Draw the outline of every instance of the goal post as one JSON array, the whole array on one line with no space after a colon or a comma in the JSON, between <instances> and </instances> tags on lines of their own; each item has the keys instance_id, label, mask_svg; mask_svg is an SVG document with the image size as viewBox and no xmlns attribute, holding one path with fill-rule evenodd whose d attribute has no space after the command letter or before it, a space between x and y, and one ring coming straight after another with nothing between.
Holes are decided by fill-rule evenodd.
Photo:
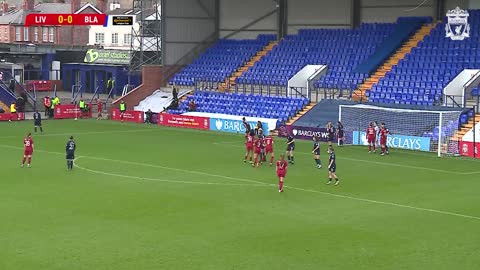
<instances>
[{"instance_id":1,"label":"goal post","mask_svg":"<svg viewBox=\"0 0 480 270\"><path fill-rule=\"evenodd\" d=\"M366 129L370 122L385 123L391 133L388 137L387 142L388 147L430 152L435 152L440 157L446 155L457 155L459 152L459 144L454 135L458 132L459 120L462 111L454 110L439 110L435 111L425 110L407 109L391 108L362 104L355 105L339 105L339 121L341 121L344 127L346 138L346 143L357 145L367 145L366 136Z\"/></svg>"}]
</instances>

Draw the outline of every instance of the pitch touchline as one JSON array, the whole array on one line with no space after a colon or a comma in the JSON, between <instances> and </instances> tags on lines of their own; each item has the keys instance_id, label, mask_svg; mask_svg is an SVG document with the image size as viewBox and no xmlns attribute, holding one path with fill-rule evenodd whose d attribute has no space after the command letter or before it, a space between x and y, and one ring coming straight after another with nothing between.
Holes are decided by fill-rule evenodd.
<instances>
[{"instance_id":1,"label":"pitch touchline","mask_svg":"<svg viewBox=\"0 0 480 270\"><path fill-rule=\"evenodd\" d=\"M428 212L471 219L480 220L480 217L473 216L467 215L451 212L432 209L426 208L417 207L406 205L380 201L361 198L357 197L342 195L334 193L318 191L318 190L307 189L291 186L284 186L291 189L300 191L326 195L333 197L341 198L377 204L392 206ZM242 181L254 183L264 185L268 185L267 183L251 180L220 175L215 174L211 174L203 172L192 171L174 168L163 166L133 162L112 159L87 156L82 156L82 158L86 158L109 161L122 163L142 166L146 166L167 169L186 172L202 174L207 176L218 177L226 179ZM64 155L64 153L41 150L35 150L41 152L60 155ZM17 149L22 149L24 148L5 145L0 145L0 147L10 148Z\"/></svg>"},{"instance_id":2,"label":"pitch touchline","mask_svg":"<svg viewBox=\"0 0 480 270\"><path fill-rule=\"evenodd\" d=\"M77 133L60 133L42 134L38 136L41 137L48 137L61 136L80 135L99 134L121 133L143 132L148 131L152 131L155 129L137 129L133 130L128 130L108 131L89 132ZM0 136L0 139L7 138L17 138L20 136Z\"/></svg>"},{"instance_id":3,"label":"pitch touchline","mask_svg":"<svg viewBox=\"0 0 480 270\"><path fill-rule=\"evenodd\" d=\"M392 166L396 167L400 167L414 169L418 169L432 171L444 173L458 174L461 175L469 175L476 174L480 173L480 171L466 172L458 172L446 170L437 169L425 167L415 166L400 164L382 162L367 160L358 159L342 157L337 157L337 159L354 161L359 162L370 163L374 164ZM219 145L225 145L231 147L244 148L243 146L231 144L232 143L214 143L212 144ZM310 153L300 152L295 152L296 154L311 155Z\"/></svg>"}]
</instances>

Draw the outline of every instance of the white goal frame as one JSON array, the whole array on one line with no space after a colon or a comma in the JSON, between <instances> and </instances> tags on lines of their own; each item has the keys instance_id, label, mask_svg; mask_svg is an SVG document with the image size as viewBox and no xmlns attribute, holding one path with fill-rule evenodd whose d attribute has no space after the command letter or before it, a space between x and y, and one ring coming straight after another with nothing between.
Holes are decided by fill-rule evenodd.
<instances>
[{"instance_id":1,"label":"white goal frame","mask_svg":"<svg viewBox=\"0 0 480 270\"><path fill-rule=\"evenodd\" d=\"M446 126L449 121L458 121L462 112L457 110L436 111L412 109L389 108L363 104L357 104L353 105L339 105L339 121L341 121L344 126L346 133L353 130L349 129L345 120L346 108L355 109L359 112L363 110L366 113L354 114L353 118L357 117L358 123L361 123L356 127L366 128L369 122L381 120L386 122L389 129L392 130L392 126L395 126L395 121L404 120L408 120L406 115L402 120L402 113L413 113L418 114L417 120L427 119L427 115L436 116L437 121L431 121L430 124L438 127L438 133L436 145L431 152L436 152L439 158L445 155L457 155L458 153L458 141L451 140L456 132L447 137L443 131L444 126ZM368 113L374 111L377 118L383 118L377 116L388 114L386 112L395 113L396 118L386 116L389 120L373 119L366 120L360 118L368 118ZM457 144L456 151L450 151L450 145L454 143ZM405 136L411 136L422 137L417 134L415 135L398 133ZM429 130L417 130L416 133L421 133ZM391 132L395 134L396 132Z\"/></svg>"}]
</instances>

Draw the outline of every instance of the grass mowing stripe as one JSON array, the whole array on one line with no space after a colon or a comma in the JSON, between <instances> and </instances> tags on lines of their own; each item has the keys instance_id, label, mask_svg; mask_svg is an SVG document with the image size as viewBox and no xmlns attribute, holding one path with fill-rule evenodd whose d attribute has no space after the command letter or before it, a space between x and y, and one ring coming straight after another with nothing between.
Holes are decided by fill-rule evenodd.
<instances>
[{"instance_id":1,"label":"grass mowing stripe","mask_svg":"<svg viewBox=\"0 0 480 270\"><path fill-rule=\"evenodd\" d=\"M409 209L420 211L440 214L444 215L464 218L476 220L480 220L480 217L445 211L400 204L356 197L321 191L285 185L287 186L284 187L299 191L319 194L352 200L360 201L368 203L384 205ZM215 174L211 174L203 172L193 171L157 165L126 161L105 158L88 156L82 156L82 158L89 158L91 159L108 161L143 166L166 169L183 172L188 172L196 174L221 178L254 183L260 186L275 186L275 185L257 181ZM64 155L64 153L41 150L35 150L42 152L51 154ZM16 149L22 149L24 148L5 145L0 145L2 147ZM148 180L141 177L132 176L131 178L144 180ZM107 176L109 173L94 171ZM110 176L121 176L116 174ZM160 180L151 180L155 182ZM82 167L83 169L90 170Z\"/></svg>"},{"instance_id":2,"label":"grass mowing stripe","mask_svg":"<svg viewBox=\"0 0 480 270\"><path fill-rule=\"evenodd\" d=\"M480 174L480 171L464 172L460 172L445 170L438 169L425 167L408 165L402 164L390 163L359 159L342 157L335 157L338 159L342 160L347 160L351 161L368 163L373 164L391 166L396 167L400 167L412 169L426 170L431 171L437 172L454 174L463 175L467 175ZM241 148L245 148L242 146L230 143L212 143L215 145L223 145L231 147ZM295 154L312 155L311 153L301 152L295 151Z\"/></svg>"}]
</instances>

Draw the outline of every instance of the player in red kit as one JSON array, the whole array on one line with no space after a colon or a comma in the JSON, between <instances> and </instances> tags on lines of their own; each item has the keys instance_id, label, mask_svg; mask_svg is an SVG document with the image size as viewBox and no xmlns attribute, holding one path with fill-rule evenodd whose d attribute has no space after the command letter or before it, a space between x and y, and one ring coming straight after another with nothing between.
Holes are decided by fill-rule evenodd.
<instances>
[{"instance_id":1,"label":"player in red kit","mask_svg":"<svg viewBox=\"0 0 480 270\"><path fill-rule=\"evenodd\" d=\"M263 140L260 135L254 142L254 163L251 165L254 167L258 167L259 165L259 158L261 158L261 153L263 146Z\"/></svg>"},{"instance_id":2,"label":"player in red kit","mask_svg":"<svg viewBox=\"0 0 480 270\"><path fill-rule=\"evenodd\" d=\"M270 135L264 138L265 154L265 158L269 153L270 155L270 166L274 165L273 164L274 156L274 151L273 149L274 143L273 139Z\"/></svg>"},{"instance_id":3,"label":"player in red kit","mask_svg":"<svg viewBox=\"0 0 480 270\"><path fill-rule=\"evenodd\" d=\"M23 168L26 160L27 160L28 157L28 168L32 167L31 166L31 158L33 154L34 147L34 143L30 133L28 133L26 139L25 137L23 142L24 146L24 154L21 167Z\"/></svg>"},{"instance_id":4,"label":"player in red kit","mask_svg":"<svg viewBox=\"0 0 480 270\"><path fill-rule=\"evenodd\" d=\"M372 148L375 153L376 151L375 143L376 139L376 131L372 122L370 124L366 131L366 137L369 148L368 147L369 151L367 152L371 153L372 150Z\"/></svg>"},{"instance_id":5,"label":"player in red kit","mask_svg":"<svg viewBox=\"0 0 480 270\"><path fill-rule=\"evenodd\" d=\"M276 166L276 172L279 179L279 192L283 192L283 189L284 179L286 175L287 171L288 163L284 158L284 154L281 154L280 160L277 161Z\"/></svg>"},{"instance_id":6,"label":"player in red kit","mask_svg":"<svg viewBox=\"0 0 480 270\"><path fill-rule=\"evenodd\" d=\"M380 131L379 132L380 136L381 154L382 156L386 154L388 154L387 141L387 137L389 133L390 135L390 131L386 128L384 123L381 123Z\"/></svg>"},{"instance_id":7,"label":"player in red kit","mask_svg":"<svg viewBox=\"0 0 480 270\"><path fill-rule=\"evenodd\" d=\"M255 141L254 135L254 131L250 131L250 133L245 136L245 140L246 152L244 159L244 162L246 162L249 157L250 163L252 163L252 162L254 147L254 139Z\"/></svg>"}]
</instances>

